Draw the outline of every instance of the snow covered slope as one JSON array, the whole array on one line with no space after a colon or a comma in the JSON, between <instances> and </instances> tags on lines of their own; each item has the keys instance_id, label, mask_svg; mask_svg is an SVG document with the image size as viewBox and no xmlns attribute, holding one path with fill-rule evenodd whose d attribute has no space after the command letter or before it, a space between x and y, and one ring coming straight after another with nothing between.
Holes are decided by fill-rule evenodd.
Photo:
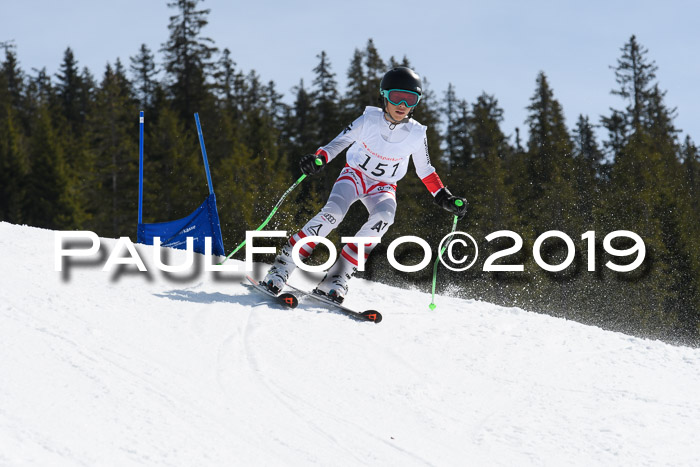
<instances>
[{"instance_id":1,"label":"snow covered slope","mask_svg":"<svg viewBox=\"0 0 700 467\"><path fill-rule=\"evenodd\" d=\"M700 465L700 350L642 340L559 319L475 301L436 297L437 310L430 312L428 291L402 290L357 279L347 305L358 308L376 307L385 314L382 324L359 323L303 300L297 310L280 309L241 286L242 275L198 272L176 279L159 272L114 274L100 271L103 263L70 267L67 275L54 271L54 232L0 222L0 465L150 465L196 466L215 465L382 465L398 466L531 465ZM185 252L173 252L170 262L179 263ZM308 287L308 278L294 277L296 285ZM138 251L149 257L152 248L139 246ZM103 240L103 246L114 245L115 240Z\"/></svg>"}]
</instances>

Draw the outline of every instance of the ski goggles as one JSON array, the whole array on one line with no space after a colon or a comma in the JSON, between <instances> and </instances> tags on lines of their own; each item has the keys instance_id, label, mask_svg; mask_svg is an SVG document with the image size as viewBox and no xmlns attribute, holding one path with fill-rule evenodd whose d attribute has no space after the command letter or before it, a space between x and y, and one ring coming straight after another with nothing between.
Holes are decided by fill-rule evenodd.
<instances>
[{"instance_id":1,"label":"ski goggles","mask_svg":"<svg viewBox=\"0 0 700 467\"><path fill-rule=\"evenodd\" d=\"M415 107L420 101L421 95L415 92L411 91L396 89L392 89L390 90L382 90L381 95L385 98L392 104L397 106L403 103L406 107L411 108Z\"/></svg>"}]
</instances>

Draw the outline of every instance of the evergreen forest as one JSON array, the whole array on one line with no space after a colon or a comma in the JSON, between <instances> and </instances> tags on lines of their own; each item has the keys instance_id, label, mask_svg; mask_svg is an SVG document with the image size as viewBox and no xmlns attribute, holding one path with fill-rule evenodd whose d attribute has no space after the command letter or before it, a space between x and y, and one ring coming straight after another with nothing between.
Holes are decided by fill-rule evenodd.
<instances>
[{"instance_id":1,"label":"evergreen forest","mask_svg":"<svg viewBox=\"0 0 700 467\"><path fill-rule=\"evenodd\" d=\"M582 115L569 126L545 71L534 78L522 140L518 131L508 136L501 128L504 112L495 96L483 93L468 100L460 97L452 84L440 95L429 89L416 109L414 118L428 127L430 159L450 191L468 199L470 211L457 227L477 239L481 250L476 265L463 273L440 268L437 292L520 307L639 336L692 345L700 342L700 151L691 138L674 126L675 109L667 107L664 90L656 78L657 67L647 48L633 34L626 43L610 45L619 49L618 60L609 67L617 108L601 109L602 117ZM298 159L331 140L370 105L379 105L379 80L388 69L398 65L413 66L407 57L383 59L371 38L356 49L345 71L339 71L324 51L318 52L312 83L299 82L288 98L256 72L239 69L232 52L206 36L208 11L199 0L172 0L168 39L155 50L145 43L124 63L118 60L107 64L97 77L81 66L70 47L65 49L58 73L50 76L45 69L22 70L18 44L4 41L0 68L0 220L56 230L91 230L104 237L136 236L138 191L139 111L145 111L144 222L175 220L189 214L209 195L193 115L200 114L216 194L225 248L229 252L265 219L283 192L299 177ZM398 186L396 221L359 276L389 284L431 291L432 265L416 273L402 273L389 266L385 253L392 240L405 235L418 235L432 246L434 260L439 242L453 227L450 215L437 207L412 168ZM341 154L319 175L307 178L289 197L267 228L294 232L321 208L345 160ZM534 262L533 247L539 235L550 230L563 231L575 242L573 264L558 273L545 271ZM637 233L647 246L644 264L630 272L613 271L605 263L631 264L635 255L618 258L605 251L604 236L620 229ZM512 237L486 241L485 236L504 229L518 233L524 245L495 264L522 264L524 272L482 270L488 256L515 246ZM367 213L358 202L331 238L338 246L340 237L354 235ZM550 264L560 264L569 253L563 240L552 238L540 245L543 258ZM397 259L408 265L420 261L423 249L406 246L397 249ZM618 251L634 247L633 240L620 237L612 243ZM416 69L429 82L429 73ZM323 262L323 251L313 260Z\"/></svg>"}]
</instances>

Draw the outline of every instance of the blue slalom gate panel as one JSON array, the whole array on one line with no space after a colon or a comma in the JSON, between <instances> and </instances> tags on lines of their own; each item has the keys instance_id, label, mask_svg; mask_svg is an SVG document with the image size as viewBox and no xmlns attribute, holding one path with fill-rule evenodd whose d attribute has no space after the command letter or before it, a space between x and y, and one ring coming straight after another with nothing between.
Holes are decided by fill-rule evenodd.
<instances>
[{"instance_id":1,"label":"blue slalom gate panel","mask_svg":"<svg viewBox=\"0 0 700 467\"><path fill-rule=\"evenodd\" d=\"M205 238L209 236L212 240L212 254L219 256L225 256L220 224L214 191L200 123L198 113L194 114L200 143L209 190L209 196L196 210L186 217L172 221L156 223L143 223L142 219L143 189L143 141L144 114L141 110L140 115L139 173L139 191L137 239L137 243L152 245L155 237L160 237L161 246L182 249L186 249L187 237L192 237L194 251L203 254L205 253Z\"/></svg>"},{"instance_id":2,"label":"blue slalom gate panel","mask_svg":"<svg viewBox=\"0 0 700 467\"><path fill-rule=\"evenodd\" d=\"M139 243L152 245L154 237L160 237L161 246L182 249L186 248L187 237L193 237L194 243L194 251L204 255L205 249L205 237L212 237L212 254L219 256L226 256L221 235L220 223L217 210L215 194L211 193L207 198L204 203L188 216L174 221L146 224L142 223L138 224L137 241Z\"/></svg>"}]
</instances>

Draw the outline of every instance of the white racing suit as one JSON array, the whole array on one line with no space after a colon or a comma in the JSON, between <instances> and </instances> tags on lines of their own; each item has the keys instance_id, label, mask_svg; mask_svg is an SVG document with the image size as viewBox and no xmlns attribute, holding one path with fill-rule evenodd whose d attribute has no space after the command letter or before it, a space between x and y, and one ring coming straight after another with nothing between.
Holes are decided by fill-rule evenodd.
<instances>
[{"instance_id":1,"label":"white racing suit","mask_svg":"<svg viewBox=\"0 0 700 467\"><path fill-rule=\"evenodd\" d=\"M295 267L291 258L292 247L302 238L313 235L325 237L340 224L353 203L360 200L368 210L369 218L354 237L374 237L376 242L364 244L364 260L393 223L396 210L396 183L406 175L411 155L418 175L433 196L444 186L430 162L427 146L426 127L411 118L406 123L392 124L385 119L383 111L376 107L367 107L364 113L327 145L318 149L316 154L329 162L347 147L347 163L335 183L325 206L297 233L291 237L276 259L264 282L272 281L273 285L280 290ZM329 270L318 288L321 292L342 299L347 292L347 281L352 277L358 265L358 244L346 244L342 250L337 261ZM302 259L310 256L316 244L308 243L300 248L299 253Z\"/></svg>"}]
</instances>

